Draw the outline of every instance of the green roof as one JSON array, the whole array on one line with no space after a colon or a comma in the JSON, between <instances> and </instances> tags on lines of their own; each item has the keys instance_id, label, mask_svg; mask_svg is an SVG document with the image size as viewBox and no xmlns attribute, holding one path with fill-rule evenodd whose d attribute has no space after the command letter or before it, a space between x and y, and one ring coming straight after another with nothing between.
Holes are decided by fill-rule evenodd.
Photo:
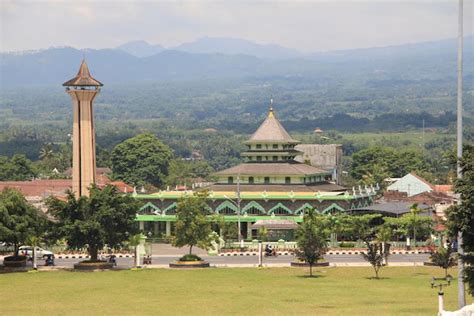
<instances>
[{"instance_id":1,"label":"green roof","mask_svg":"<svg viewBox=\"0 0 474 316\"><path fill-rule=\"evenodd\" d=\"M279 200L283 199L294 200L355 200L360 198L360 195L342 194L338 194L311 192L267 192L241 192L240 196L242 200ZM161 191L161 192L150 194L138 194L133 196L138 199L153 200L153 199L160 200L173 200L192 195L194 191ZM216 192L210 191L208 199L216 200L237 199L236 192L226 192L222 191Z\"/></svg>"}]
</instances>

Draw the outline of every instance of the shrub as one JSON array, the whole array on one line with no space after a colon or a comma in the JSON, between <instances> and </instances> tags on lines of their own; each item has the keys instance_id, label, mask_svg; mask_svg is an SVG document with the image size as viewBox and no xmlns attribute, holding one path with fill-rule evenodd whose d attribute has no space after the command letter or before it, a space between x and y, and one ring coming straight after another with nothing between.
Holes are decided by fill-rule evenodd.
<instances>
[{"instance_id":1,"label":"shrub","mask_svg":"<svg viewBox=\"0 0 474 316\"><path fill-rule=\"evenodd\" d=\"M355 247L355 243L351 242L341 242L339 245L339 247L344 248L353 248Z\"/></svg>"},{"instance_id":2,"label":"shrub","mask_svg":"<svg viewBox=\"0 0 474 316\"><path fill-rule=\"evenodd\" d=\"M178 260L181 261L202 261L202 260L199 256L192 254L187 254L183 256Z\"/></svg>"}]
</instances>

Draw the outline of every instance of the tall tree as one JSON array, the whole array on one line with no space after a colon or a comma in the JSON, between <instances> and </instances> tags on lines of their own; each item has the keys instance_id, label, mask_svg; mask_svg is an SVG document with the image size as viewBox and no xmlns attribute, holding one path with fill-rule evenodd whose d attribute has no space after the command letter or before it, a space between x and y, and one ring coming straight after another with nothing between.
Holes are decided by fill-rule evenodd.
<instances>
[{"instance_id":1,"label":"tall tree","mask_svg":"<svg viewBox=\"0 0 474 316\"><path fill-rule=\"evenodd\" d=\"M177 205L176 218L176 236L172 244L177 247L189 246L189 254L192 255L192 249L195 245L205 249L209 248L213 239L211 236L212 230L210 221L207 219L207 215L210 215L210 210L207 204L207 192L197 192L192 196L184 197L180 199Z\"/></svg>"},{"instance_id":2,"label":"tall tree","mask_svg":"<svg viewBox=\"0 0 474 316\"><path fill-rule=\"evenodd\" d=\"M58 221L57 228L59 236L65 238L69 247L73 249L79 249L86 248L90 256L93 261L97 260L99 250L106 245L111 248L119 248L134 234L138 231L135 220L137 210L139 206L137 201L131 196L121 194L115 186L107 186L101 190L94 186L90 190L90 197L83 196L77 199L72 192L69 192L66 202L53 197L48 199L47 203L49 211Z\"/></svg>"},{"instance_id":3,"label":"tall tree","mask_svg":"<svg viewBox=\"0 0 474 316\"><path fill-rule=\"evenodd\" d=\"M403 235L407 237L412 236L414 240L414 244L416 247L416 241L417 237L424 236L429 236L433 231L433 219L429 216L425 216L419 215L419 208L415 203L411 208L410 212L401 216L397 218L389 217L384 217L385 225L390 227L397 233Z\"/></svg>"},{"instance_id":4,"label":"tall tree","mask_svg":"<svg viewBox=\"0 0 474 316\"><path fill-rule=\"evenodd\" d=\"M170 148L162 143L155 135L148 133L144 133L129 139L117 145L113 150L111 156L111 162L114 177L135 185L142 185L149 183L155 186L162 185L168 173L169 164L172 157L172 153Z\"/></svg>"},{"instance_id":5,"label":"tall tree","mask_svg":"<svg viewBox=\"0 0 474 316\"><path fill-rule=\"evenodd\" d=\"M317 212L313 209L307 209L303 218L303 223L298 228L296 232L298 249L297 252L297 256L309 264L310 270L310 276L313 276L312 269L315 263L322 258L327 249L326 239L328 234L326 228L322 225L325 221L317 215Z\"/></svg>"},{"instance_id":6,"label":"tall tree","mask_svg":"<svg viewBox=\"0 0 474 316\"><path fill-rule=\"evenodd\" d=\"M368 184L373 184L378 183L383 186L383 179L390 177L401 177L412 171L423 174L429 169L427 164L420 152L410 149L398 151L389 147L373 146L354 153L352 163L351 176L363 183Z\"/></svg>"},{"instance_id":7,"label":"tall tree","mask_svg":"<svg viewBox=\"0 0 474 316\"><path fill-rule=\"evenodd\" d=\"M462 259L466 265L465 266L465 279L469 286L470 293L474 295L474 146L466 146L464 149L462 158L460 162L462 170L462 179L456 180L455 185L455 192L460 194L460 204L451 207L448 212L448 225L452 236L457 236L458 232L460 232L462 236L462 246L465 253Z\"/></svg>"},{"instance_id":8,"label":"tall tree","mask_svg":"<svg viewBox=\"0 0 474 316\"><path fill-rule=\"evenodd\" d=\"M27 201L20 191L15 189L7 188L0 192L0 240L14 246L15 256L18 256L19 247L25 244L31 237L37 237L46 229L47 221L45 217L32 205Z\"/></svg>"},{"instance_id":9,"label":"tall tree","mask_svg":"<svg viewBox=\"0 0 474 316\"><path fill-rule=\"evenodd\" d=\"M0 181L16 181L29 180L36 176L37 173L30 160L26 158L26 156L20 154L16 154L10 158L4 156L0 156Z\"/></svg>"}]
</instances>

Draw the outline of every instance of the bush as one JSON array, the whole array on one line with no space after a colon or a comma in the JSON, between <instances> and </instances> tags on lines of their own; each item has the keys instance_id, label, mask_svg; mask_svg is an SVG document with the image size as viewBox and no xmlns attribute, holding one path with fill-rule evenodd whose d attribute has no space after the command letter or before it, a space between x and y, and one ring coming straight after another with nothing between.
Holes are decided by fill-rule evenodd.
<instances>
[{"instance_id":1,"label":"bush","mask_svg":"<svg viewBox=\"0 0 474 316\"><path fill-rule=\"evenodd\" d=\"M178 260L181 261L202 261L202 260L199 256L192 254L187 254L183 256Z\"/></svg>"},{"instance_id":2,"label":"bush","mask_svg":"<svg viewBox=\"0 0 474 316\"><path fill-rule=\"evenodd\" d=\"M351 242L341 242L339 245L339 247L344 248L353 248L355 247L355 243Z\"/></svg>"}]
</instances>

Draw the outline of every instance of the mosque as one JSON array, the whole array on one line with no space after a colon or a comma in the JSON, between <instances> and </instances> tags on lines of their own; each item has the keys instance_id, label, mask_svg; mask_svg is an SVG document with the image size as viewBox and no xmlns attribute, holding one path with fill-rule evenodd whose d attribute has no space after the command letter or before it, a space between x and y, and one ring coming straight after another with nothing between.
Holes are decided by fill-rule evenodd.
<instances>
[{"instance_id":1,"label":"mosque","mask_svg":"<svg viewBox=\"0 0 474 316\"><path fill-rule=\"evenodd\" d=\"M344 187L336 184L332 171L319 168L296 161L303 153L295 148L300 142L291 137L277 118L272 101L267 116L260 126L245 143L247 150L241 154L246 161L236 166L216 172L217 182L205 188L209 195L209 205L214 213L220 215L228 222L241 222L241 235L249 239L256 237L256 231L250 227L258 221L267 220L286 222L291 221L300 222L305 209L314 207L319 213L348 212L353 209L371 205L376 192L375 187L354 188L349 191ZM170 235L173 228L178 198L194 194L192 190L186 191L161 191L151 194L134 194L136 198L143 201L144 205L139 211L137 216L141 229L154 235Z\"/></svg>"}]
</instances>

